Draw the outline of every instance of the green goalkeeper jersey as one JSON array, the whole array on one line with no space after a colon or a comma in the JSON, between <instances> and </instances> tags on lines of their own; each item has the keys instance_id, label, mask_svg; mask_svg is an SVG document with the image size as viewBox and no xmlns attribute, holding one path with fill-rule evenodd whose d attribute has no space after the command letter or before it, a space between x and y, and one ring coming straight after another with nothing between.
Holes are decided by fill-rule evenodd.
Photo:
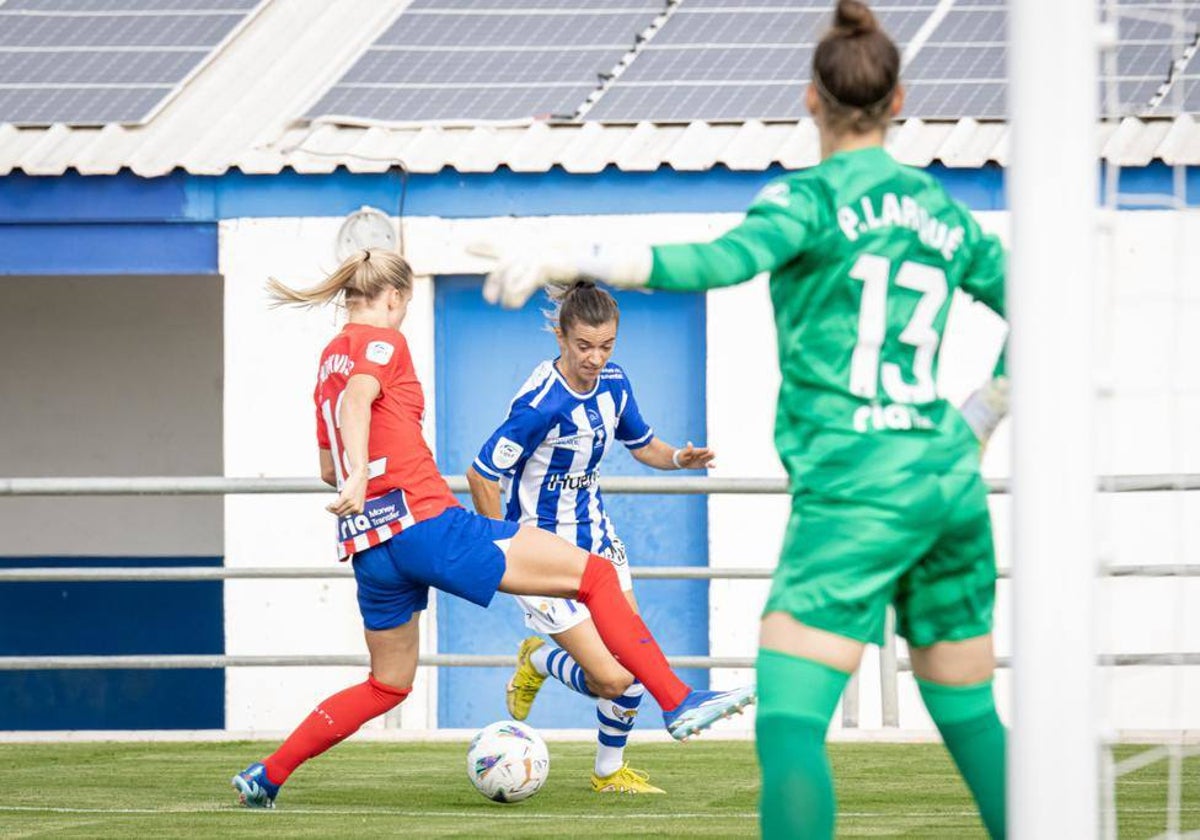
<instances>
[{"instance_id":1,"label":"green goalkeeper jersey","mask_svg":"<svg viewBox=\"0 0 1200 840\"><path fill-rule=\"evenodd\" d=\"M857 477L907 471L923 473L978 469L978 443L956 409L937 396L938 353L954 289L960 289L1004 316L1004 250L997 237L983 233L967 208L950 198L935 179L921 170L898 164L882 147L833 154L816 167L777 179L763 188L741 224L712 243L657 246L649 286L663 290L698 291L740 283L769 271L782 379L775 429L775 442L794 489L834 489Z\"/></svg>"}]
</instances>

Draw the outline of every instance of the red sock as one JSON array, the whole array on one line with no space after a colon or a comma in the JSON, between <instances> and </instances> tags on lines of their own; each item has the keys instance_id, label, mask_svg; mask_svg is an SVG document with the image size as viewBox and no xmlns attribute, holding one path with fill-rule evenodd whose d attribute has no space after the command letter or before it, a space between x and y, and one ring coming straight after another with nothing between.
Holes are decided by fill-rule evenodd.
<instances>
[{"instance_id":1,"label":"red sock","mask_svg":"<svg viewBox=\"0 0 1200 840\"><path fill-rule=\"evenodd\" d=\"M578 600L587 606L601 638L614 657L642 682L664 711L674 710L690 692L690 688L675 675L660 648L641 618L633 611L620 587L619 581L610 561L591 553L579 587Z\"/></svg>"},{"instance_id":2,"label":"red sock","mask_svg":"<svg viewBox=\"0 0 1200 840\"><path fill-rule=\"evenodd\" d=\"M275 784L282 784L301 763L322 753L354 733L366 722L394 708L408 696L412 688L399 689L383 684L370 675L366 681L335 694L320 703L272 755L263 760L268 779Z\"/></svg>"}]
</instances>

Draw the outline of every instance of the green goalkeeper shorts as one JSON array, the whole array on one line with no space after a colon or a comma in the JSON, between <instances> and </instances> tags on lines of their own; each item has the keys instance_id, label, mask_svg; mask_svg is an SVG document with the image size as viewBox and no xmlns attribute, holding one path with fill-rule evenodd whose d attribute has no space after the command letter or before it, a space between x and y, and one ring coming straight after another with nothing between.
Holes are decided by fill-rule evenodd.
<instances>
[{"instance_id":1,"label":"green goalkeeper shorts","mask_svg":"<svg viewBox=\"0 0 1200 840\"><path fill-rule=\"evenodd\" d=\"M895 605L898 633L916 647L977 637L991 632L996 576L994 549L985 483L976 471L941 474L904 473L838 489L836 495L802 491L795 495L782 554L764 612L785 612L807 625L864 642L882 642L887 605Z\"/></svg>"}]
</instances>

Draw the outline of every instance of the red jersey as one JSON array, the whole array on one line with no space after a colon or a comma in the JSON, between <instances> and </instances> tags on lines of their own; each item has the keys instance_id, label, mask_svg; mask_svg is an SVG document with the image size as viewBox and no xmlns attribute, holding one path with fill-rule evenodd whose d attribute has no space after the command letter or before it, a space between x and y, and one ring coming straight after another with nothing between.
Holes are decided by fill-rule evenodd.
<instances>
[{"instance_id":1,"label":"red jersey","mask_svg":"<svg viewBox=\"0 0 1200 840\"><path fill-rule=\"evenodd\" d=\"M340 432L340 401L351 375L369 375L378 380L381 390L371 409L368 457L367 505L363 515L339 517L339 557L343 560L356 552L380 544L416 522L429 519L458 504L438 470L422 433L424 398L404 336L398 331L350 322L327 346L322 353L315 392L318 445L332 452L340 488L349 472Z\"/></svg>"}]
</instances>

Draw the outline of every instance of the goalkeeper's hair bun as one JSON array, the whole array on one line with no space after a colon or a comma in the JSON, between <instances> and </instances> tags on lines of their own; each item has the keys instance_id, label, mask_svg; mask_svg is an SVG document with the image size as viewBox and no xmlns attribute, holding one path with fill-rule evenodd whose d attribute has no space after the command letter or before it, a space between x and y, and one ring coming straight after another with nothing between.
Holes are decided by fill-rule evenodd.
<instances>
[{"instance_id":1,"label":"goalkeeper's hair bun","mask_svg":"<svg viewBox=\"0 0 1200 840\"><path fill-rule=\"evenodd\" d=\"M875 16L865 3L854 0L838 0L831 27L820 40L813 57L812 81L825 106L826 124L836 132L849 131L860 133L886 126L890 118L890 108L899 84L900 55L892 39L881 29Z\"/></svg>"},{"instance_id":2,"label":"goalkeeper's hair bun","mask_svg":"<svg viewBox=\"0 0 1200 840\"><path fill-rule=\"evenodd\" d=\"M619 322L620 314L619 307L611 294L589 279L580 279L567 286L551 287L548 292L554 306L545 313L551 327L556 327L564 331L579 323L595 327L611 322Z\"/></svg>"},{"instance_id":3,"label":"goalkeeper's hair bun","mask_svg":"<svg viewBox=\"0 0 1200 840\"><path fill-rule=\"evenodd\" d=\"M866 4L857 0L839 0L834 13L833 29L842 37L855 37L878 31L879 27L876 17Z\"/></svg>"}]
</instances>

